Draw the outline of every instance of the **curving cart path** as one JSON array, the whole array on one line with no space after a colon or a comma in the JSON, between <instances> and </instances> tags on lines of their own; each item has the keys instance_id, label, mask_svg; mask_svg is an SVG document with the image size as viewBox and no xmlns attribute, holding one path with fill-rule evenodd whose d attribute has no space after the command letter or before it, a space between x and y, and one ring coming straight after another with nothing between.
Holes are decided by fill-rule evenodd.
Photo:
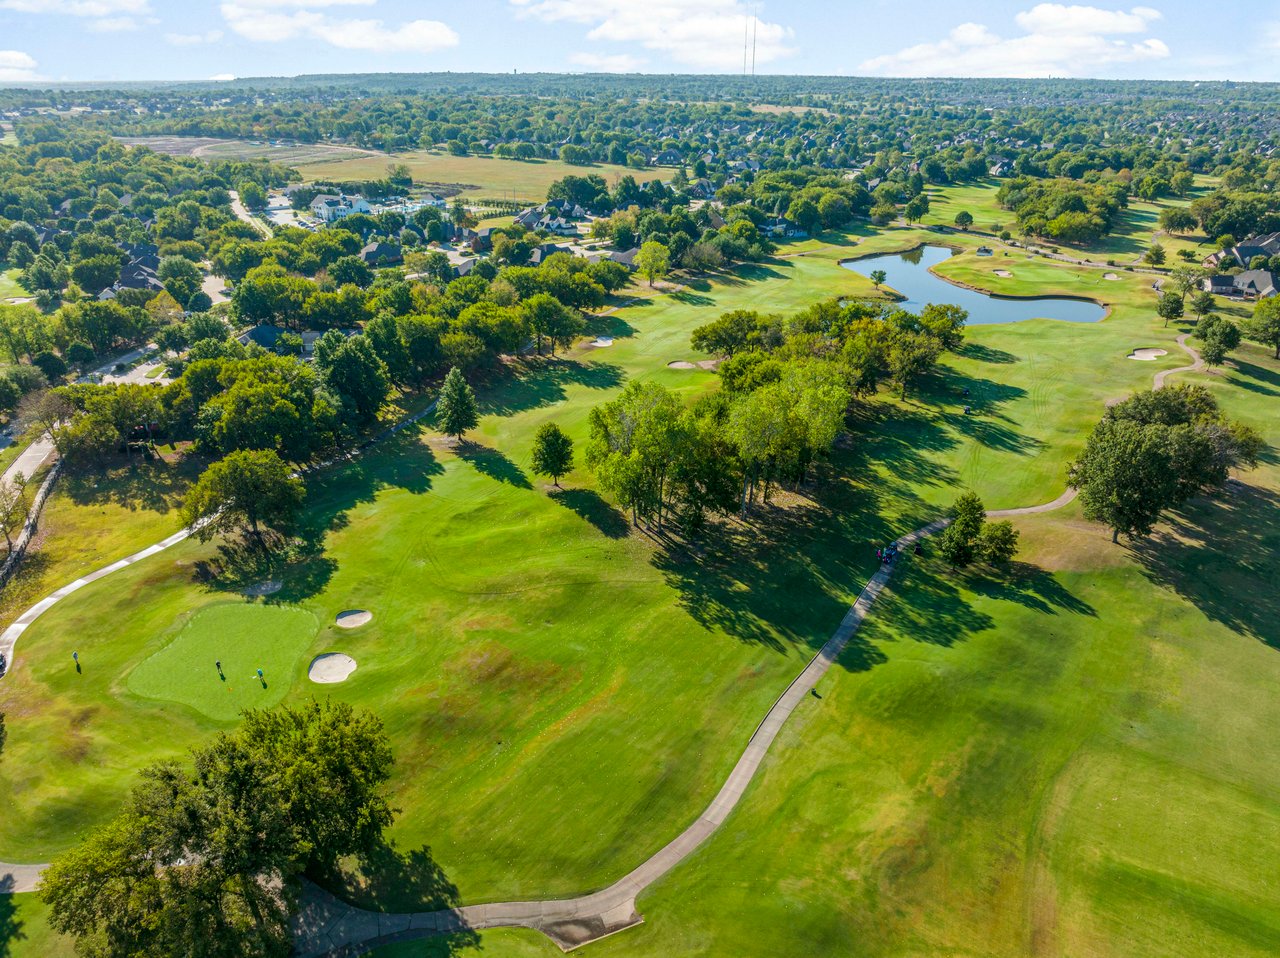
<instances>
[{"instance_id":1,"label":"curving cart path","mask_svg":"<svg viewBox=\"0 0 1280 958\"><path fill-rule=\"evenodd\" d=\"M1157 373L1154 378L1153 389L1158 390L1165 387L1167 378L1172 375L1190 372L1202 372L1206 370L1206 365L1198 351L1186 344L1190 334L1184 333L1176 337L1177 344L1193 359L1193 364L1164 371Z\"/></svg>"},{"instance_id":2,"label":"curving cart path","mask_svg":"<svg viewBox=\"0 0 1280 958\"><path fill-rule=\"evenodd\" d=\"M834 633L773 704L747 742L746 748L713 801L682 833L644 862L607 888L577 898L480 904L426 912L391 914L358 909L313 886L307 887L295 925L295 954L302 958L356 956L383 945L461 931L501 927L524 927L543 932L566 952L644 922L636 907L637 895L674 869L704 843L738 805L786 721L837 660L891 578L895 566L883 565L870 579ZM0 636L0 649L11 649L17 637L50 606L85 585L168 548L191 534L187 529L161 542L65 586L28 610ZM35 890L45 865L0 865L0 894ZM1050 503L988 512L990 518L1006 518L1051 512L1072 503L1078 493L1070 487ZM1186 344L1188 334L1179 335L1177 343L1195 363L1156 374L1153 389L1163 388L1168 375L1205 369L1200 354ZM949 521L943 518L901 537L896 543L905 558L914 544L941 531Z\"/></svg>"}]
</instances>

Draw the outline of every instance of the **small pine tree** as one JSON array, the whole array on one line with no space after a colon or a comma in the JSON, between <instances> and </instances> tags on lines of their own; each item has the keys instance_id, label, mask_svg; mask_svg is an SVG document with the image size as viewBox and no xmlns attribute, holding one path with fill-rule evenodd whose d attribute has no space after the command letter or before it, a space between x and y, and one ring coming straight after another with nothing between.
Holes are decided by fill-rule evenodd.
<instances>
[{"instance_id":1,"label":"small pine tree","mask_svg":"<svg viewBox=\"0 0 1280 958\"><path fill-rule=\"evenodd\" d=\"M533 471L537 474L552 478L556 487L560 487L560 477L572 469L574 455L573 440L555 423L547 423L540 427L535 437L533 452Z\"/></svg>"},{"instance_id":2,"label":"small pine tree","mask_svg":"<svg viewBox=\"0 0 1280 958\"><path fill-rule=\"evenodd\" d=\"M478 424L478 414L474 392L457 367L453 367L447 375L438 398L437 411L437 420L442 431L447 435L460 440L465 432Z\"/></svg>"},{"instance_id":3,"label":"small pine tree","mask_svg":"<svg viewBox=\"0 0 1280 958\"><path fill-rule=\"evenodd\" d=\"M953 507L953 520L940 537L939 552L954 568L961 568L973 562L978 550L978 542L985 520L985 509L979 497L970 491L959 496Z\"/></svg>"}]
</instances>

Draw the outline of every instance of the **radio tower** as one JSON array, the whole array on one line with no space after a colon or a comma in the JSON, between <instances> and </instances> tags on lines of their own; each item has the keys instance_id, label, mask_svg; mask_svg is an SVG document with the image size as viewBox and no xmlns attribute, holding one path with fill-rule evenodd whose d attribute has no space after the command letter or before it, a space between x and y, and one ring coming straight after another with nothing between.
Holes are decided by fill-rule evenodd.
<instances>
[{"instance_id":1,"label":"radio tower","mask_svg":"<svg viewBox=\"0 0 1280 958\"><path fill-rule=\"evenodd\" d=\"M752 39L751 62L751 75L753 78L756 74L756 57L757 39L759 16L759 6L758 2L755 6L755 11L752 17Z\"/></svg>"}]
</instances>

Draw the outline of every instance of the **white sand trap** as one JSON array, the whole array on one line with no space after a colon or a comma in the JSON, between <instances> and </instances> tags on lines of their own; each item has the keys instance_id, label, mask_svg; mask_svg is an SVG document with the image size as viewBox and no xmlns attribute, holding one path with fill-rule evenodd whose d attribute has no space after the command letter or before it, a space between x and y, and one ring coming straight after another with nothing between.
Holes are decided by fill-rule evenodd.
<instances>
[{"instance_id":1,"label":"white sand trap","mask_svg":"<svg viewBox=\"0 0 1280 958\"><path fill-rule=\"evenodd\" d=\"M242 591L245 595L254 597L274 594L278 592L282 589L283 583L279 580L272 580L265 581L249 586Z\"/></svg>"},{"instance_id":2,"label":"white sand trap","mask_svg":"<svg viewBox=\"0 0 1280 958\"><path fill-rule=\"evenodd\" d=\"M309 667L308 676L311 681L320 684L333 684L345 681L357 668L357 662L351 657L342 653L329 653L320 655L313 659Z\"/></svg>"},{"instance_id":3,"label":"white sand trap","mask_svg":"<svg viewBox=\"0 0 1280 958\"><path fill-rule=\"evenodd\" d=\"M1167 351L1159 348L1139 348L1132 351L1126 358L1138 361L1153 361L1160 357L1167 355Z\"/></svg>"},{"instance_id":4,"label":"white sand trap","mask_svg":"<svg viewBox=\"0 0 1280 958\"><path fill-rule=\"evenodd\" d=\"M1106 281L1118 281L1120 278L1118 274L1112 272L1108 272L1103 274L1102 279Z\"/></svg>"},{"instance_id":5,"label":"white sand trap","mask_svg":"<svg viewBox=\"0 0 1280 958\"><path fill-rule=\"evenodd\" d=\"M614 345L614 341L613 338L607 337L598 337L588 345L594 348L608 348Z\"/></svg>"},{"instance_id":6,"label":"white sand trap","mask_svg":"<svg viewBox=\"0 0 1280 958\"><path fill-rule=\"evenodd\" d=\"M335 623L339 628L352 629L362 626L370 622L373 617L372 613L364 610L347 610L338 614Z\"/></svg>"},{"instance_id":7,"label":"white sand trap","mask_svg":"<svg viewBox=\"0 0 1280 958\"><path fill-rule=\"evenodd\" d=\"M993 271L996 276L1002 278L1012 278L1013 274L1011 271L1002 269L995 269Z\"/></svg>"},{"instance_id":8,"label":"white sand trap","mask_svg":"<svg viewBox=\"0 0 1280 958\"><path fill-rule=\"evenodd\" d=\"M689 370L697 368L694 363L686 361L674 361L667 363L668 367L674 369Z\"/></svg>"}]
</instances>

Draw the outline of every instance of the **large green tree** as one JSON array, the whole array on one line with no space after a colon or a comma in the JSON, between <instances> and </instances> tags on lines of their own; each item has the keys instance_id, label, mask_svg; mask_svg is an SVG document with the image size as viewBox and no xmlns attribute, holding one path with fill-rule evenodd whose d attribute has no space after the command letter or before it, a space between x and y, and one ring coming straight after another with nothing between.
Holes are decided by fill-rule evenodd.
<instances>
[{"instance_id":1,"label":"large green tree","mask_svg":"<svg viewBox=\"0 0 1280 958\"><path fill-rule=\"evenodd\" d=\"M1246 326L1246 332L1250 338L1273 348L1275 358L1280 360L1280 296L1262 300L1255 305L1253 314Z\"/></svg>"},{"instance_id":2,"label":"large green tree","mask_svg":"<svg viewBox=\"0 0 1280 958\"><path fill-rule=\"evenodd\" d=\"M273 449L235 451L210 466L189 492L183 506L182 517L185 524L194 530L199 538L206 541L216 535L247 530L262 549L267 549L263 529L286 531L292 526L302 506L306 491L302 480L292 475L288 466Z\"/></svg>"},{"instance_id":3,"label":"large green tree","mask_svg":"<svg viewBox=\"0 0 1280 958\"><path fill-rule=\"evenodd\" d=\"M120 815L51 863L42 880L40 895L49 906L51 927L76 939L77 952L90 958L170 958L181 955L213 958L284 958L291 950L290 921L303 873L318 877L333 870L341 856L373 852L392 816L384 791L394 761L379 719L346 704L314 704L298 709L246 712L240 727L196 751L189 769L173 762L145 769Z\"/></svg>"}]
</instances>

